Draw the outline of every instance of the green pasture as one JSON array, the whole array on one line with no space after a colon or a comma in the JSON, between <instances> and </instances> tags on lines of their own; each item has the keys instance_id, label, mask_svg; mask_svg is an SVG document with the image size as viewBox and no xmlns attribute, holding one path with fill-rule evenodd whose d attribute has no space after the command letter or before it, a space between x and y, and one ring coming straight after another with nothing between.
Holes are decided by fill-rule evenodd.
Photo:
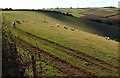
<instances>
[{"instance_id":1,"label":"green pasture","mask_svg":"<svg viewBox=\"0 0 120 78\"><path fill-rule=\"evenodd\" d=\"M111 74L115 76L117 75L117 71L112 71L112 72L108 69L102 70L101 71L102 67L93 65L87 66L83 63L86 61L83 61L68 54L57 49L56 50L56 46L51 45L41 40L41 41L38 40L34 38L29 38L31 37L26 35L26 34L19 31L14 30L16 31L13 32L17 32L22 35L19 35L19 37L28 42L35 46L37 45L35 44L37 44L39 48L51 54L56 56L57 57L62 58L60 59L65 60L70 63L87 71L90 72L94 73L98 75L106 75L106 76ZM97 73L98 72L100 73Z\"/></svg>"},{"instance_id":2,"label":"green pasture","mask_svg":"<svg viewBox=\"0 0 120 78\"><path fill-rule=\"evenodd\" d=\"M90 55L105 61L115 66L118 66L118 42L114 40L107 40L103 37L103 36L108 35L111 38L115 39L117 35L116 30L117 32L117 27L104 24L97 23L89 21L81 20L80 19L67 16L59 14L48 12L30 11L6 11L4 12L3 13L3 21L5 24L6 25L12 26L12 22L16 20L20 20L21 22L21 24L17 24L16 26L17 28L27 32L31 33L35 35L46 39L71 48L76 50L81 51L86 54ZM107 70L103 74L102 71L98 68L102 68L101 67L95 68L95 70L92 70L94 66L88 67L87 68L84 64L84 61L82 61L79 59L77 59L63 52L58 50L51 46L50 46L44 42L42 42L38 40L36 40L31 37L26 36L25 34L14 29L13 30L16 35L20 35L21 38L30 43L34 45L37 43L39 48L45 50L45 51L58 57L64 57L60 59L62 59L67 61L70 62L70 63L88 71L96 73L98 75L117 75L116 71L111 73L111 72ZM72 31L69 29L74 28L79 30L81 31ZM67 30L63 28L64 25L69 27L68 28ZM28 22L22 22L22 20L28 20ZM102 36L97 36L96 34L104 35ZM55 26L59 23L60 27ZM50 27L52 25L55 27ZM35 22L35 24L32 23ZM96 70L97 68L99 70ZM78 62L81 61L80 63ZM77 61L74 61L75 60Z\"/></svg>"}]
</instances>

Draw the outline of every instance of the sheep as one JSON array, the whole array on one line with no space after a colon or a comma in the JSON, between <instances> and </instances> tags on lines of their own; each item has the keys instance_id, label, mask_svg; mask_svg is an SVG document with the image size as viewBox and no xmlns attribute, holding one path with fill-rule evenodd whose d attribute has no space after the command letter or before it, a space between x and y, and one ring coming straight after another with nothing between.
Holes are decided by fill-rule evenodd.
<instances>
[{"instance_id":1,"label":"sheep","mask_svg":"<svg viewBox=\"0 0 120 78\"><path fill-rule=\"evenodd\" d=\"M108 37L104 37L108 40L111 38Z\"/></svg>"},{"instance_id":2,"label":"sheep","mask_svg":"<svg viewBox=\"0 0 120 78\"><path fill-rule=\"evenodd\" d=\"M77 31L79 31L78 29Z\"/></svg>"},{"instance_id":3,"label":"sheep","mask_svg":"<svg viewBox=\"0 0 120 78\"><path fill-rule=\"evenodd\" d=\"M50 26L53 27L53 25Z\"/></svg>"},{"instance_id":4,"label":"sheep","mask_svg":"<svg viewBox=\"0 0 120 78\"><path fill-rule=\"evenodd\" d=\"M57 24L57 27L59 27L59 24Z\"/></svg>"},{"instance_id":5,"label":"sheep","mask_svg":"<svg viewBox=\"0 0 120 78\"><path fill-rule=\"evenodd\" d=\"M111 38L107 37L108 40Z\"/></svg>"},{"instance_id":6,"label":"sheep","mask_svg":"<svg viewBox=\"0 0 120 78\"><path fill-rule=\"evenodd\" d=\"M13 24L14 27L16 25L14 21Z\"/></svg>"},{"instance_id":7,"label":"sheep","mask_svg":"<svg viewBox=\"0 0 120 78\"><path fill-rule=\"evenodd\" d=\"M99 36L99 34L95 34L98 36Z\"/></svg>"},{"instance_id":8,"label":"sheep","mask_svg":"<svg viewBox=\"0 0 120 78\"><path fill-rule=\"evenodd\" d=\"M67 26L62 27L66 29L67 29Z\"/></svg>"},{"instance_id":9,"label":"sheep","mask_svg":"<svg viewBox=\"0 0 120 78\"><path fill-rule=\"evenodd\" d=\"M74 31L76 29L73 28L70 30Z\"/></svg>"},{"instance_id":10,"label":"sheep","mask_svg":"<svg viewBox=\"0 0 120 78\"><path fill-rule=\"evenodd\" d=\"M15 21L20 24L22 23L18 20Z\"/></svg>"},{"instance_id":11,"label":"sheep","mask_svg":"<svg viewBox=\"0 0 120 78\"><path fill-rule=\"evenodd\" d=\"M32 23L35 24L35 22Z\"/></svg>"}]
</instances>

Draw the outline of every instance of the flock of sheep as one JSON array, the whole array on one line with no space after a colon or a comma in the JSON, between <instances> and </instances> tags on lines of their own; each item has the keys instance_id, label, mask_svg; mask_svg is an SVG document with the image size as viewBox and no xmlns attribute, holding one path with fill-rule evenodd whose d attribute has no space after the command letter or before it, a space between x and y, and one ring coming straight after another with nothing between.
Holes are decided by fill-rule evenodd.
<instances>
[{"instance_id":1,"label":"flock of sheep","mask_svg":"<svg viewBox=\"0 0 120 78\"><path fill-rule=\"evenodd\" d=\"M18 20L17 20L13 22L13 26L15 27L16 23L20 24L22 23ZM64 29L68 29L68 27L64 25L63 27ZM72 31L75 31L75 28L71 28ZM59 27L59 24L57 24L57 27ZM54 27L52 24L51 27ZM80 31L78 30L76 29L76 31ZM22 21L25 22L25 20ZM28 22L27 19L26 22ZM35 24L35 22L32 23Z\"/></svg>"},{"instance_id":2,"label":"flock of sheep","mask_svg":"<svg viewBox=\"0 0 120 78\"><path fill-rule=\"evenodd\" d=\"M64 29L68 29L68 27L64 25L63 27ZM75 31L75 29L76 28L71 28L72 31ZM59 24L57 24L57 27L59 27ZM76 29L78 32L79 30ZM53 25L50 26L53 27Z\"/></svg>"},{"instance_id":3,"label":"flock of sheep","mask_svg":"<svg viewBox=\"0 0 120 78\"><path fill-rule=\"evenodd\" d=\"M13 26L16 27L15 25L16 25L16 23L21 24L21 22L19 20L17 20L13 22ZM64 29L68 29L68 27L64 25L63 27ZM110 38L109 37L105 37L105 39L110 40ZM75 28L71 28L72 31L75 31ZM57 27L59 27L59 24L57 24ZM52 24L51 27L55 27ZM28 20L26 20L26 22L28 22ZM76 29L76 31L80 31ZM25 22L25 20L22 21ZM32 23L35 24L35 22ZM15 23L15 22L17 22Z\"/></svg>"}]
</instances>

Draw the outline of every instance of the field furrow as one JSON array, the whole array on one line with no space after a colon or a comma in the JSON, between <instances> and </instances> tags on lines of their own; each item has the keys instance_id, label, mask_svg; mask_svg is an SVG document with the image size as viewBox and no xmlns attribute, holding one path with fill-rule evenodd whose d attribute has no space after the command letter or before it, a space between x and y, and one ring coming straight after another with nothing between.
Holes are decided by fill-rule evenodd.
<instances>
[{"instance_id":1,"label":"field furrow","mask_svg":"<svg viewBox=\"0 0 120 78\"><path fill-rule=\"evenodd\" d=\"M59 58L46 52L43 50L39 49L39 48L34 46L29 43L28 43L25 41L19 38L16 39L20 40L22 46L26 47L35 52L37 52L34 50L37 50L44 54L43 56L48 60L52 62L53 63L54 63L60 67L62 69L66 71L70 74L74 76L74 75L81 76L91 76L95 77L96 75L92 73L86 71L82 69L71 64L66 61ZM78 71L77 72L77 70L78 70Z\"/></svg>"},{"instance_id":2,"label":"field furrow","mask_svg":"<svg viewBox=\"0 0 120 78\"><path fill-rule=\"evenodd\" d=\"M16 27L16 29L25 33L28 35L38 39L46 42L50 44L49 45L53 46L54 47L55 47L60 50L74 56L83 60L90 63L95 65L102 66L104 68L105 67L111 70L113 70L117 71L118 69L118 67L112 65L104 61L94 57L86 54L80 51L74 50L76 49L72 49L68 47L66 47L64 46L59 44L52 41L50 41L46 39L39 37L28 32L22 31L24 30L18 29ZM56 46L57 46L58 47L56 47Z\"/></svg>"}]
</instances>

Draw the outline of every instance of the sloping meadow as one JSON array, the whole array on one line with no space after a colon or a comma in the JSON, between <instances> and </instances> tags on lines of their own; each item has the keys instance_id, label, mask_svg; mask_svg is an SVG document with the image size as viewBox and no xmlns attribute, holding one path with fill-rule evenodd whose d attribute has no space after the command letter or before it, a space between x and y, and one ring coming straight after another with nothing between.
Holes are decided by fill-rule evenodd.
<instances>
[{"instance_id":1,"label":"sloping meadow","mask_svg":"<svg viewBox=\"0 0 120 78\"><path fill-rule=\"evenodd\" d=\"M98 24L93 22L81 20L76 18L63 15L50 12L28 11L4 11L3 14L3 20L5 24L11 26L14 34L19 35L20 38L33 45L34 45L37 43L39 48L44 50L49 53L61 59L65 60L73 65L74 65L85 70L86 71L92 72L100 76L103 75L108 76L106 75L111 75L115 76L117 75L117 71L115 70L111 72L110 72L109 68L104 70L100 70L102 69L101 65L98 64L98 67L93 65L89 66L90 67L84 65L85 60L82 61L79 59L70 55L69 54L74 53L74 51L70 51L70 52L67 50L68 49L57 47L61 49L54 48L58 45L54 45L45 41L44 41L37 39L38 36L39 37L44 39L45 40L51 41L57 44L61 45L65 47L69 47L71 49L76 50L91 56L101 60L105 61L105 62L117 67L118 65L118 42L113 40L108 40L104 37L100 36L96 34L91 34L94 33L104 33L113 35L117 34L112 30L116 30L116 28L115 27L111 27L107 25L103 24ZM20 24L19 25L16 21L16 25L15 28L12 24L13 21L15 21L18 20L22 23ZM28 32L34 35L35 35L35 36L29 36ZM68 27L69 28L65 29L63 27L64 25ZM75 28L74 32L70 29ZM57 27L57 24L59 24L59 27ZM81 61L82 62L80 64L79 61ZM105 71L105 73L101 72L104 71ZM92 59L87 58L90 60ZM53 25L53 27L50 26ZM61 51L64 50L66 51ZM26 31L26 35L25 33ZM67 53L68 52L69 52L68 54ZM65 56L66 54L66 58ZM62 57L63 55L63 59Z\"/></svg>"}]
</instances>

